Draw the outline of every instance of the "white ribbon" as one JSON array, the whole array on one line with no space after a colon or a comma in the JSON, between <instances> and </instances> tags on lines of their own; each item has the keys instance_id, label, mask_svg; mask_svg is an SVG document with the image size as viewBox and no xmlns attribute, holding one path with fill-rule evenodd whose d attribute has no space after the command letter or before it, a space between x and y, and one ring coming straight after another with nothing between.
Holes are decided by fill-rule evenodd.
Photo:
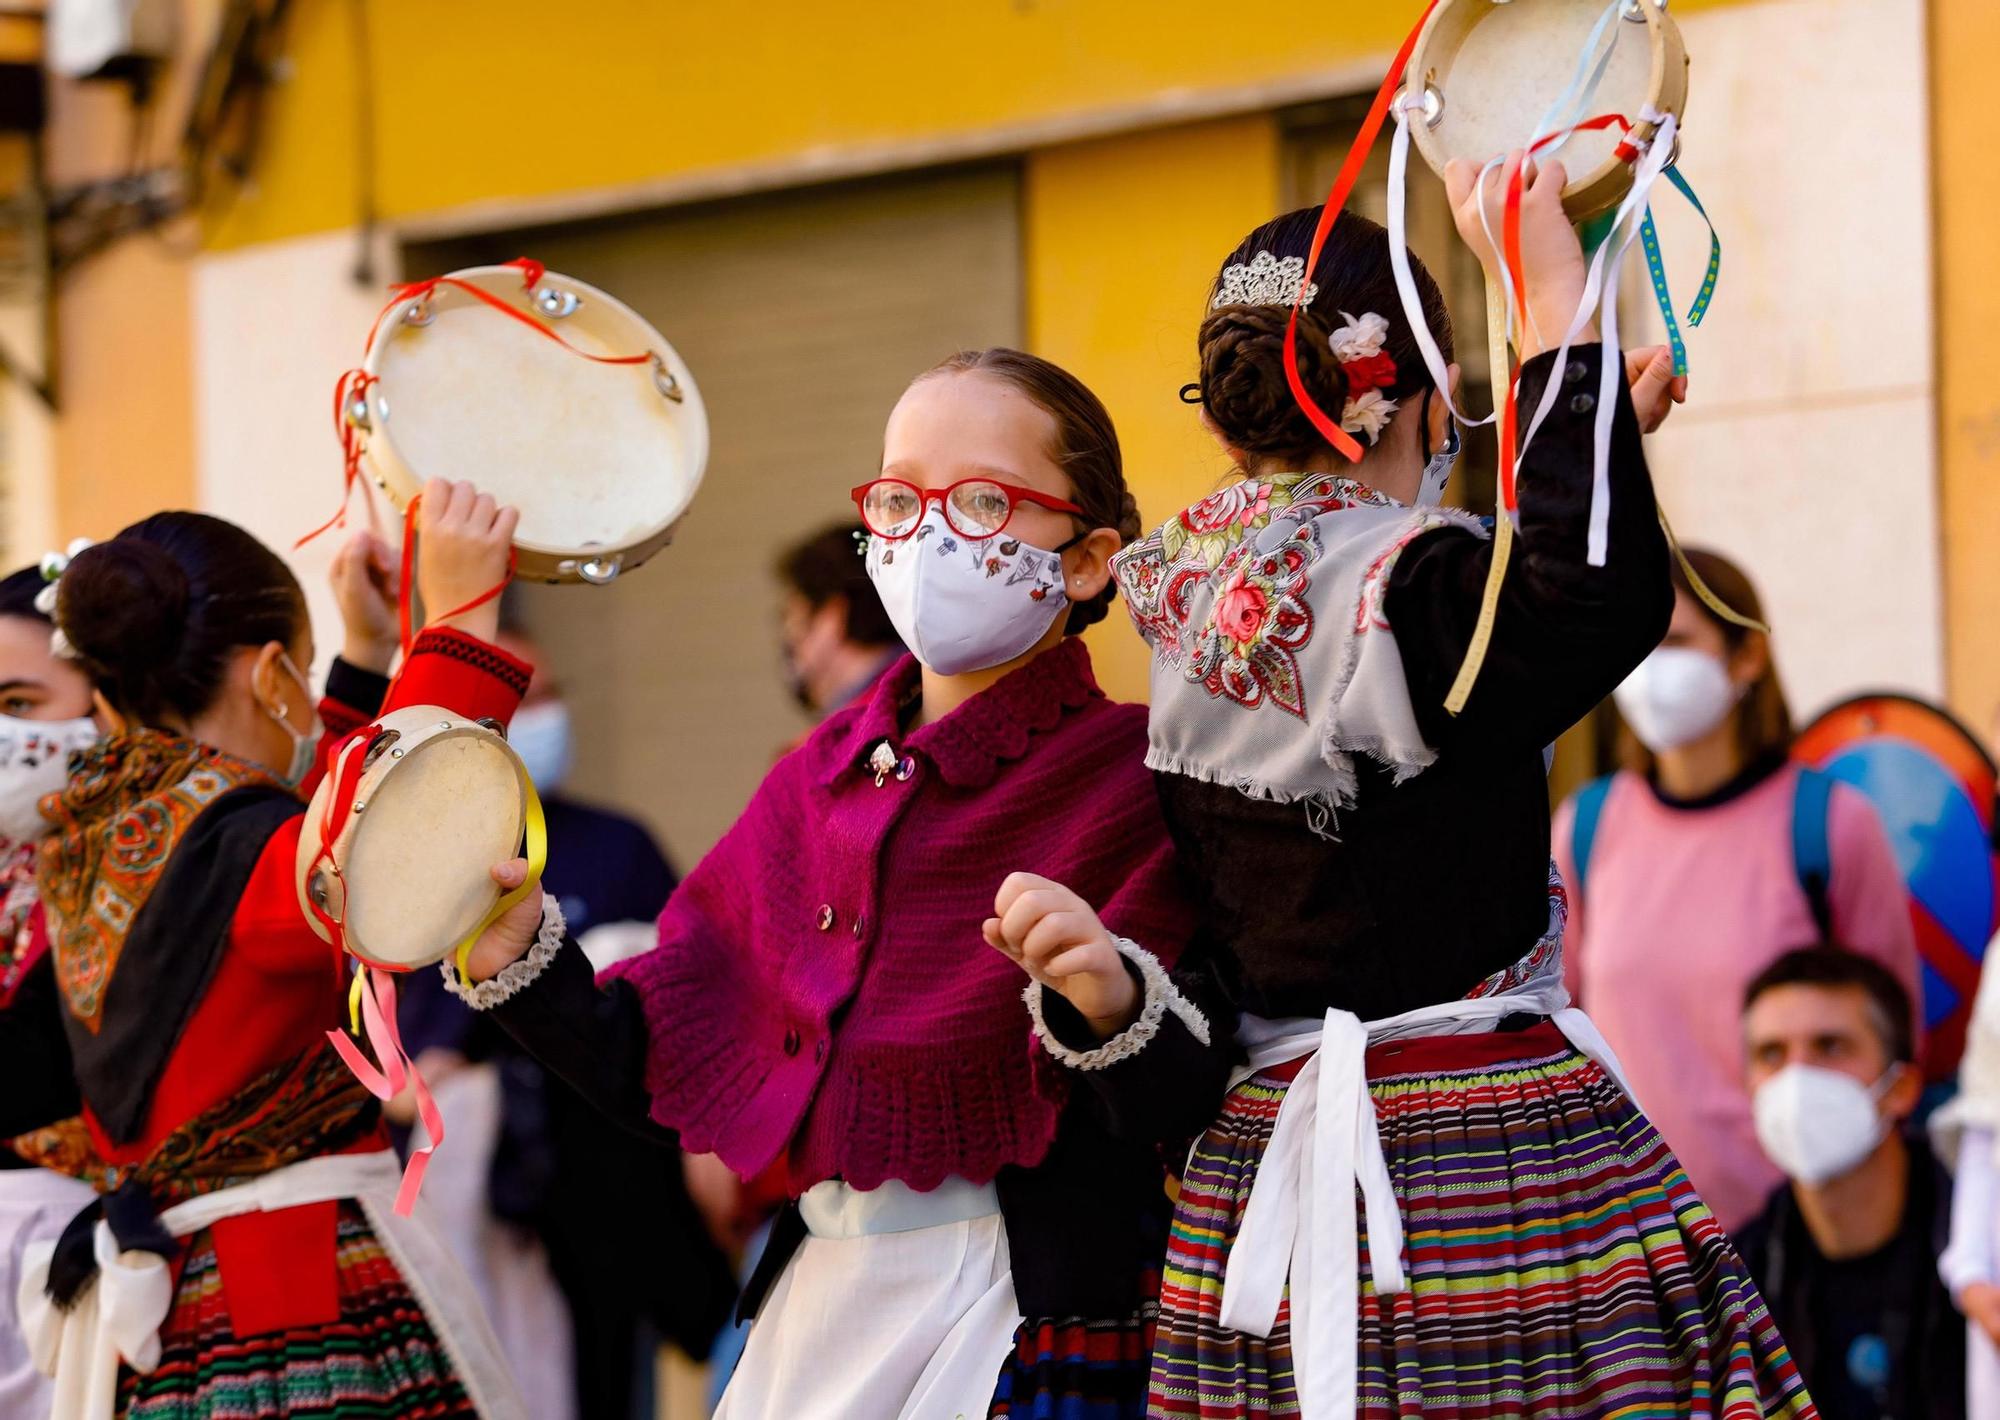
<instances>
[{"instance_id":1,"label":"white ribbon","mask_svg":"<svg viewBox=\"0 0 2000 1420\"><path fill-rule=\"evenodd\" d=\"M120 1363L144 1374L156 1367L162 1354L158 1331L171 1309L174 1285L170 1261L143 1251L121 1252L107 1223L99 1221L93 1229L93 1248L99 1271L69 1310L58 1307L46 1293L55 1242L41 1241L26 1246L17 1297L18 1316L36 1367L55 1381L51 1420L108 1420L115 1414ZM400 1170L393 1151L323 1156L287 1166L243 1184L193 1198L161 1212L158 1222L173 1237L188 1237L228 1217L338 1199L358 1199L434 1328L483 1416L526 1420L526 1411L498 1354L498 1346L475 1309L439 1307L443 1292L470 1286L435 1255L424 1258L431 1271L413 1266L407 1245L427 1228L389 1213Z\"/></svg>"},{"instance_id":2,"label":"white ribbon","mask_svg":"<svg viewBox=\"0 0 2000 1420\"><path fill-rule=\"evenodd\" d=\"M1413 275L1407 240L1407 170L1410 139L1406 112L1412 105L1408 97L1396 104L1392 112L1395 129L1391 142L1387 183L1387 223L1389 251L1395 285L1409 329L1418 346L1437 394L1460 425L1469 428L1491 423L1497 418L1497 410L1478 420L1472 419L1454 402L1447 363L1424 314Z\"/></svg>"},{"instance_id":3,"label":"white ribbon","mask_svg":"<svg viewBox=\"0 0 2000 1420\"><path fill-rule=\"evenodd\" d=\"M1368 1227L1370 1270L1378 1296L1408 1291L1401 1219L1367 1084L1364 1053L1372 1042L1489 1030L1506 1016L1522 1012L1549 1016L1571 1044L1632 1094L1620 1065L1592 1023L1569 1003L1557 955L1542 975L1512 991L1482 998L1447 1002L1364 1024L1351 1013L1329 1010L1323 1021L1245 1022L1249 1061L1234 1073L1232 1085L1277 1064L1311 1054L1285 1092L1226 1263L1219 1321L1225 1328L1268 1338L1290 1283L1292 1358L1302 1420L1350 1420L1358 1405L1359 1251L1353 1196L1359 1186Z\"/></svg>"},{"instance_id":4,"label":"white ribbon","mask_svg":"<svg viewBox=\"0 0 2000 1420\"><path fill-rule=\"evenodd\" d=\"M1656 123L1656 129L1635 171L1634 184L1617 210L1610 230L1591 258L1584 292L1570 326L1557 350L1552 373L1520 443L1520 458L1524 458L1534 436L1552 408L1563 383L1561 376L1575 340L1594 313L1600 313L1602 350L1597 418L1594 428L1593 480L1587 552L1588 565L1604 566L1608 550L1609 484L1609 442L1617 379L1624 378L1617 323L1618 272L1641 223L1653 187L1671 156L1676 128L1675 116L1647 109L1641 120Z\"/></svg>"}]
</instances>

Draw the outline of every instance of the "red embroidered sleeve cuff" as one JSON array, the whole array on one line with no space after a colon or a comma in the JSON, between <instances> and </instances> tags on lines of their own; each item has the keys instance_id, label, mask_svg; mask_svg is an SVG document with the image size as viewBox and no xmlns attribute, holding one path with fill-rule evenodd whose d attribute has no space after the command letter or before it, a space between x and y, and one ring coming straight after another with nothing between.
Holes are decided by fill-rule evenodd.
<instances>
[{"instance_id":1,"label":"red embroidered sleeve cuff","mask_svg":"<svg viewBox=\"0 0 2000 1420\"><path fill-rule=\"evenodd\" d=\"M411 705L439 705L469 719L492 718L506 725L529 686L530 667L492 644L451 628L430 628L420 634L384 705L385 711Z\"/></svg>"}]
</instances>

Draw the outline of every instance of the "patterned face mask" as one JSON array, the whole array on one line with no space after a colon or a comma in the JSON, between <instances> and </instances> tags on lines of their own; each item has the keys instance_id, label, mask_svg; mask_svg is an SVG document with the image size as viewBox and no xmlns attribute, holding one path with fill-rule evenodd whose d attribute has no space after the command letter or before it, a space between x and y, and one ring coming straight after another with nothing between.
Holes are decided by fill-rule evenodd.
<instances>
[{"instance_id":1,"label":"patterned face mask","mask_svg":"<svg viewBox=\"0 0 2000 1420\"><path fill-rule=\"evenodd\" d=\"M866 557L867 571L901 640L924 666L939 674L954 675L1001 665L1032 649L1067 606L1060 555L1001 533L982 539L968 539L951 528L940 506L933 504L911 537L893 541L871 536Z\"/></svg>"},{"instance_id":2,"label":"patterned face mask","mask_svg":"<svg viewBox=\"0 0 2000 1420\"><path fill-rule=\"evenodd\" d=\"M0 716L0 846L33 843L47 827L38 805L43 798L64 788L70 754L94 744L100 735L90 717L59 721L34 721L11 716Z\"/></svg>"}]
</instances>

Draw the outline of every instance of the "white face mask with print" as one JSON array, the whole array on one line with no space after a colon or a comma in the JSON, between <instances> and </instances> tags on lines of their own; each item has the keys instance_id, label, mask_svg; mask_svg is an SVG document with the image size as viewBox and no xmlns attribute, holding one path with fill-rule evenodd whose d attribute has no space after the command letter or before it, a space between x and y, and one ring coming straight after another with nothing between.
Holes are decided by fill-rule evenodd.
<instances>
[{"instance_id":1,"label":"white face mask with print","mask_svg":"<svg viewBox=\"0 0 2000 1420\"><path fill-rule=\"evenodd\" d=\"M1753 1100L1753 1116L1758 1139L1768 1157L1791 1178L1812 1188L1845 1175L1867 1159L1888 1131L1891 1123L1879 1114L1877 1104L1902 1067L1894 1064L1871 1087L1844 1073L1801 1062L1786 1066L1757 1088Z\"/></svg>"},{"instance_id":2,"label":"white face mask with print","mask_svg":"<svg viewBox=\"0 0 2000 1420\"><path fill-rule=\"evenodd\" d=\"M38 807L43 798L64 788L70 755L95 743L101 736L90 717L58 721L39 721L0 715L0 847L31 843L41 837L49 826Z\"/></svg>"},{"instance_id":3,"label":"white face mask with print","mask_svg":"<svg viewBox=\"0 0 2000 1420\"><path fill-rule=\"evenodd\" d=\"M911 537L893 541L871 536L865 565L886 612L905 645L922 664L938 674L955 675L1004 664L1032 649L1067 606L1060 556L1002 532L983 539L968 539L951 528L940 505L933 503Z\"/></svg>"},{"instance_id":4,"label":"white face mask with print","mask_svg":"<svg viewBox=\"0 0 2000 1420\"><path fill-rule=\"evenodd\" d=\"M1657 754L1699 741L1722 723L1743 695L1720 660L1706 652L1686 647L1660 647L1644 660L1613 693L1618 710L1639 740Z\"/></svg>"}]
</instances>

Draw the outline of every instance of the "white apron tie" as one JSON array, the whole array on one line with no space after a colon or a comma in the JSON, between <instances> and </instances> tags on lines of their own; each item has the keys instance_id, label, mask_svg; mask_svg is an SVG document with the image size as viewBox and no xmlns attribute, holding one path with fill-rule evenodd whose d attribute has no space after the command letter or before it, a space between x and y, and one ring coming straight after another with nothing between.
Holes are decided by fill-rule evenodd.
<instances>
[{"instance_id":1,"label":"white apron tie","mask_svg":"<svg viewBox=\"0 0 2000 1420\"><path fill-rule=\"evenodd\" d=\"M1351 1420L1357 1404L1360 1278L1353 1190L1359 1186L1368 1227L1371 1277L1380 1296L1407 1291L1401 1219L1367 1084L1365 1057L1369 1044L1424 1035L1477 1033L1518 1012L1548 1016L1573 1046L1631 1092L1616 1058L1585 1013L1571 1007L1557 968L1512 992L1449 1002L1364 1024L1354 1014L1330 1009L1323 1020L1261 1021L1247 1017L1240 1035L1249 1052L1248 1063L1234 1072L1232 1087L1264 1069L1310 1055L1285 1092L1226 1263L1219 1322L1229 1329L1268 1338L1290 1281L1292 1358L1302 1420Z\"/></svg>"}]
</instances>

